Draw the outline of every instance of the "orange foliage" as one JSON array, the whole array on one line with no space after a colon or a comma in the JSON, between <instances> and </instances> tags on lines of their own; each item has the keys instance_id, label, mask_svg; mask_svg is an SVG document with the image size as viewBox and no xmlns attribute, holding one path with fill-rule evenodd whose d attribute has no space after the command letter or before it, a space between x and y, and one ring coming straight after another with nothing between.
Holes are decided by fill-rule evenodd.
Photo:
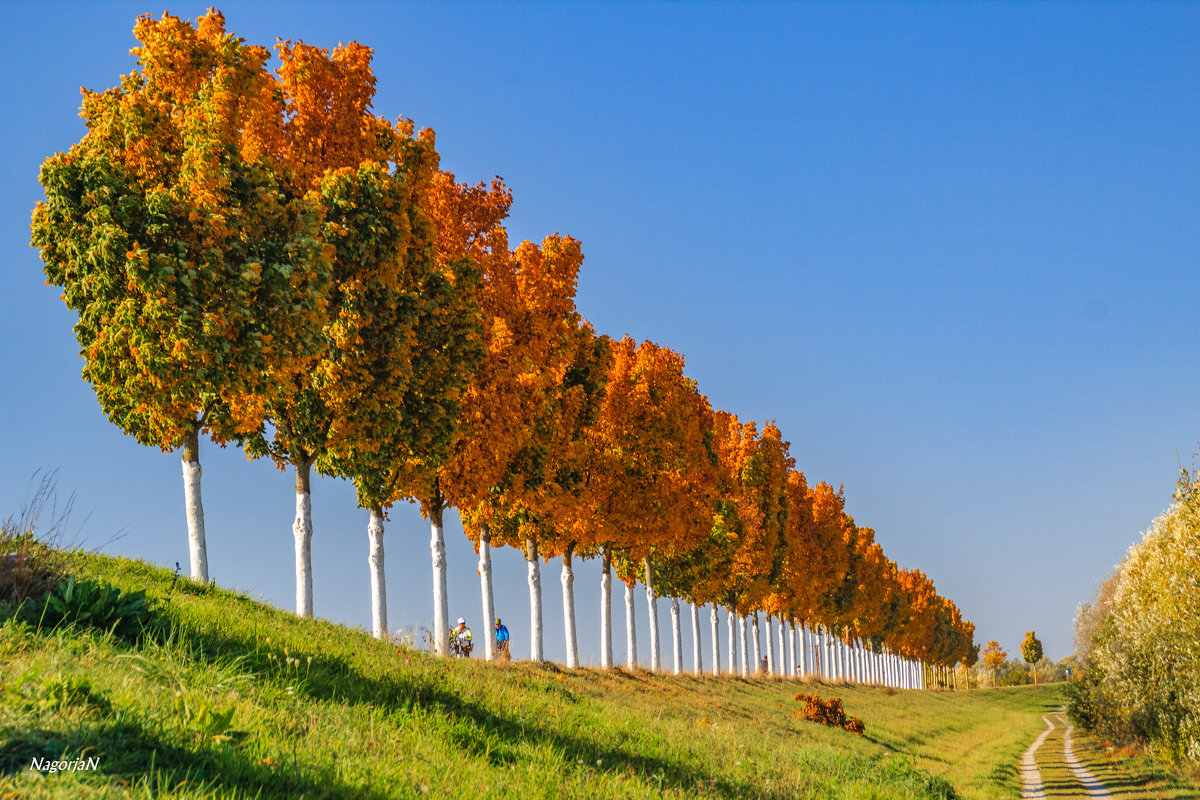
<instances>
[{"instance_id":1,"label":"orange foliage","mask_svg":"<svg viewBox=\"0 0 1200 800\"><path fill-rule=\"evenodd\" d=\"M657 549L669 554L690 550L706 538L711 526L711 508L716 486L716 472L707 444L711 414L706 398L698 392L695 382L683 375L683 357L651 342L636 343L627 337L613 344L613 358L596 424L590 429L586 469L588 486L573 523L574 539L607 545L621 551L633 563L640 563Z\"/></svg>"},{"instance_id":2,"label":"orange foliage","mask_svg":"<svg viewBox=\"0 0 1200 800\"><path fill-rule=\"evenodd\" d=\"M459 425L460 432L454 454L438 478L436 492L427 492L420 498L427 513L440 513L439 504L459 506L469 534L477 539L482 526L494 523L495 516L528 502L525 485L531 478L519 468L520 454L534 446L547 446L538 424L555 406L557 393L576 353L582 321L574 305L575 286L583 258L580 242L568 236L547 236L540 246L527 241L510 251L504 223L513 198L498 177L489 185L456 183L452 174L437 172L425 196L425 209L436 230L435 253L440 264L464 258L474 263L484 276L479 295L486 353L464 394Z\"/></svg>"},{"instance_id":3,"label":"orange foliage","mask_svg":"<svg viewBox=\"0 0 1200 800\"><path fill-rule=\"evenodd\" d=\"M793 716L833 727L839 727L856 735L864 735L864 726L861 719L846 716L841 699L833 698L823 701L819 696L799 693L793 699L804 704L804 709L799 712L793 712Z\"/></svg>"}]
</instances>

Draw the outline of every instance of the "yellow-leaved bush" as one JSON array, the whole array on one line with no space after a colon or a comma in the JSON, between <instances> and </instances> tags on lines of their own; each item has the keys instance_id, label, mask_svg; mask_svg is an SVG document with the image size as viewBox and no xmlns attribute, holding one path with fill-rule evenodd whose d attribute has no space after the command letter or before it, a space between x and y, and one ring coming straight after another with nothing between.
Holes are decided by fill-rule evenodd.
<instances>
[{"instance_id":1,"label":"yellow-leaved bush","mask_svg":"<svg viewBox=\"0 0 1200 800\"><path fill-rule=\"evenodd\" d=\"M1145 743L1158 755L1172 762L1200 762L1200 473L1183 472L1173 505L1151 524L1141 542L1133 546L1120 566L1115 586L1107 589L1094 605L1083 607L1076 625L1088 627L1087 635L1076 637L1085 669L1081 680L1072 687L1071 710L1078 722L1112 739Z\"/></svg>"}]
</instances>

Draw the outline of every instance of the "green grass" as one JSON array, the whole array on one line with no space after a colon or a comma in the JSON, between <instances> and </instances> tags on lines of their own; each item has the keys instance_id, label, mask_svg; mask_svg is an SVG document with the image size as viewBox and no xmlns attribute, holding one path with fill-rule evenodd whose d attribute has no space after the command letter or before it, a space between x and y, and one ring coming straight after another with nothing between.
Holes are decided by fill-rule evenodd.
<instances>
[{"instance_id":1,"label":"green grass","mask_svg":"<svg viewBox=\"0 0 1200 800\"><path fill-rule=\"evenodd\" d=\"M226 798L586 797L675 798L1019 798L1017 760L1043 726L1040 714L1063 703L1057 686L962 692L908 692L763 680L697 678L564 669L548 664L487 665L476 660L450 661L376 641L363 632L320 621L303 620L240 595L182 581L171 591L171 573L136 561L72 554L71 571L130 590L144 589L159 604L158 625L136 643L81 627L40 631L0 611L0 794L36 798L119 797ZM866 722L863 738L797 719L796 691L841 697L848 713ZM43 774L29 769L33 758L66 759L99 757L98 771Z\"/></svg>"},{"instance_id":2,"label":"green grass","mask_svg":"<svg viewBox=\"0 0 1200 800\"><path fill-rule=\"evenodd\" d=\"M1102 744L1077 728L1072 731L1073 751L1076 757L1113 796L1125 800L1200 800L1200 785L1161 763L1133 752L1122 752ZM1056 727L1036 753L1036 759L1042 774L1046 798L1073 798L1086 796L1083 786L1066 764L1063 749L1064 735L1067 723L1065 714L1058 713L1049 715Z\"/></svg>"}]
</instances>

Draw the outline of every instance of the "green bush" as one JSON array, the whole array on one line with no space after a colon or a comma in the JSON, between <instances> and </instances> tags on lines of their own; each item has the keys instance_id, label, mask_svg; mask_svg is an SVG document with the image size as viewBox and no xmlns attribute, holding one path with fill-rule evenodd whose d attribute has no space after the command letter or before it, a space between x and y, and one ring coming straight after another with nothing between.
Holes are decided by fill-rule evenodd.
<instances>
[{"instance_id":1,"label":"green bush","mask_svg":"<svg viewBox=\"0 0 1200 800\"><path fill-rule=\"evenodd\" d=\"M1001 668L997 678L996 685L1001 687L1008 686L1018 686L1032 684L1032 678L1030 672L1021 666L1005 664L1005 668Z\"/></svg>"},{"instance_id":2,"label":"green bush","mask_svg":"<svg viewBox=\"0 0 1200 800\"><path fill-rule=\"evenodd\" d=\"M33 609L41 625L51 627L72 624L106 630L127 638L138 637L152 618L153 611L146 598L145 591L125 592L106 583L87 580L77 580L72 576L49 593L40 608Z\"/></svg>"}]
</instances>

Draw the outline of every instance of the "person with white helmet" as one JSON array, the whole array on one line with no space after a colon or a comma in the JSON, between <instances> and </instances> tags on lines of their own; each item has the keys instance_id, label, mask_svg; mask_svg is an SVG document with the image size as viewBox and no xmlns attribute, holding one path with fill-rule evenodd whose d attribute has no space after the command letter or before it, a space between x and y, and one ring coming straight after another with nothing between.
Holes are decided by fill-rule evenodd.
<instances>
[{"instance_id":1,"label":"person with white helmet","mask_svg":"<svg viewBox=\"0 0 1200 800\"><path fill-rule=\"evenodd\" d=\"M470 630L467 626L464 618L459 617L457 621L457 627L450 632L450 650L453 655L460 658L465 657L469 658L473 647L472 634Z\"/></svg>"}]
</instances>

